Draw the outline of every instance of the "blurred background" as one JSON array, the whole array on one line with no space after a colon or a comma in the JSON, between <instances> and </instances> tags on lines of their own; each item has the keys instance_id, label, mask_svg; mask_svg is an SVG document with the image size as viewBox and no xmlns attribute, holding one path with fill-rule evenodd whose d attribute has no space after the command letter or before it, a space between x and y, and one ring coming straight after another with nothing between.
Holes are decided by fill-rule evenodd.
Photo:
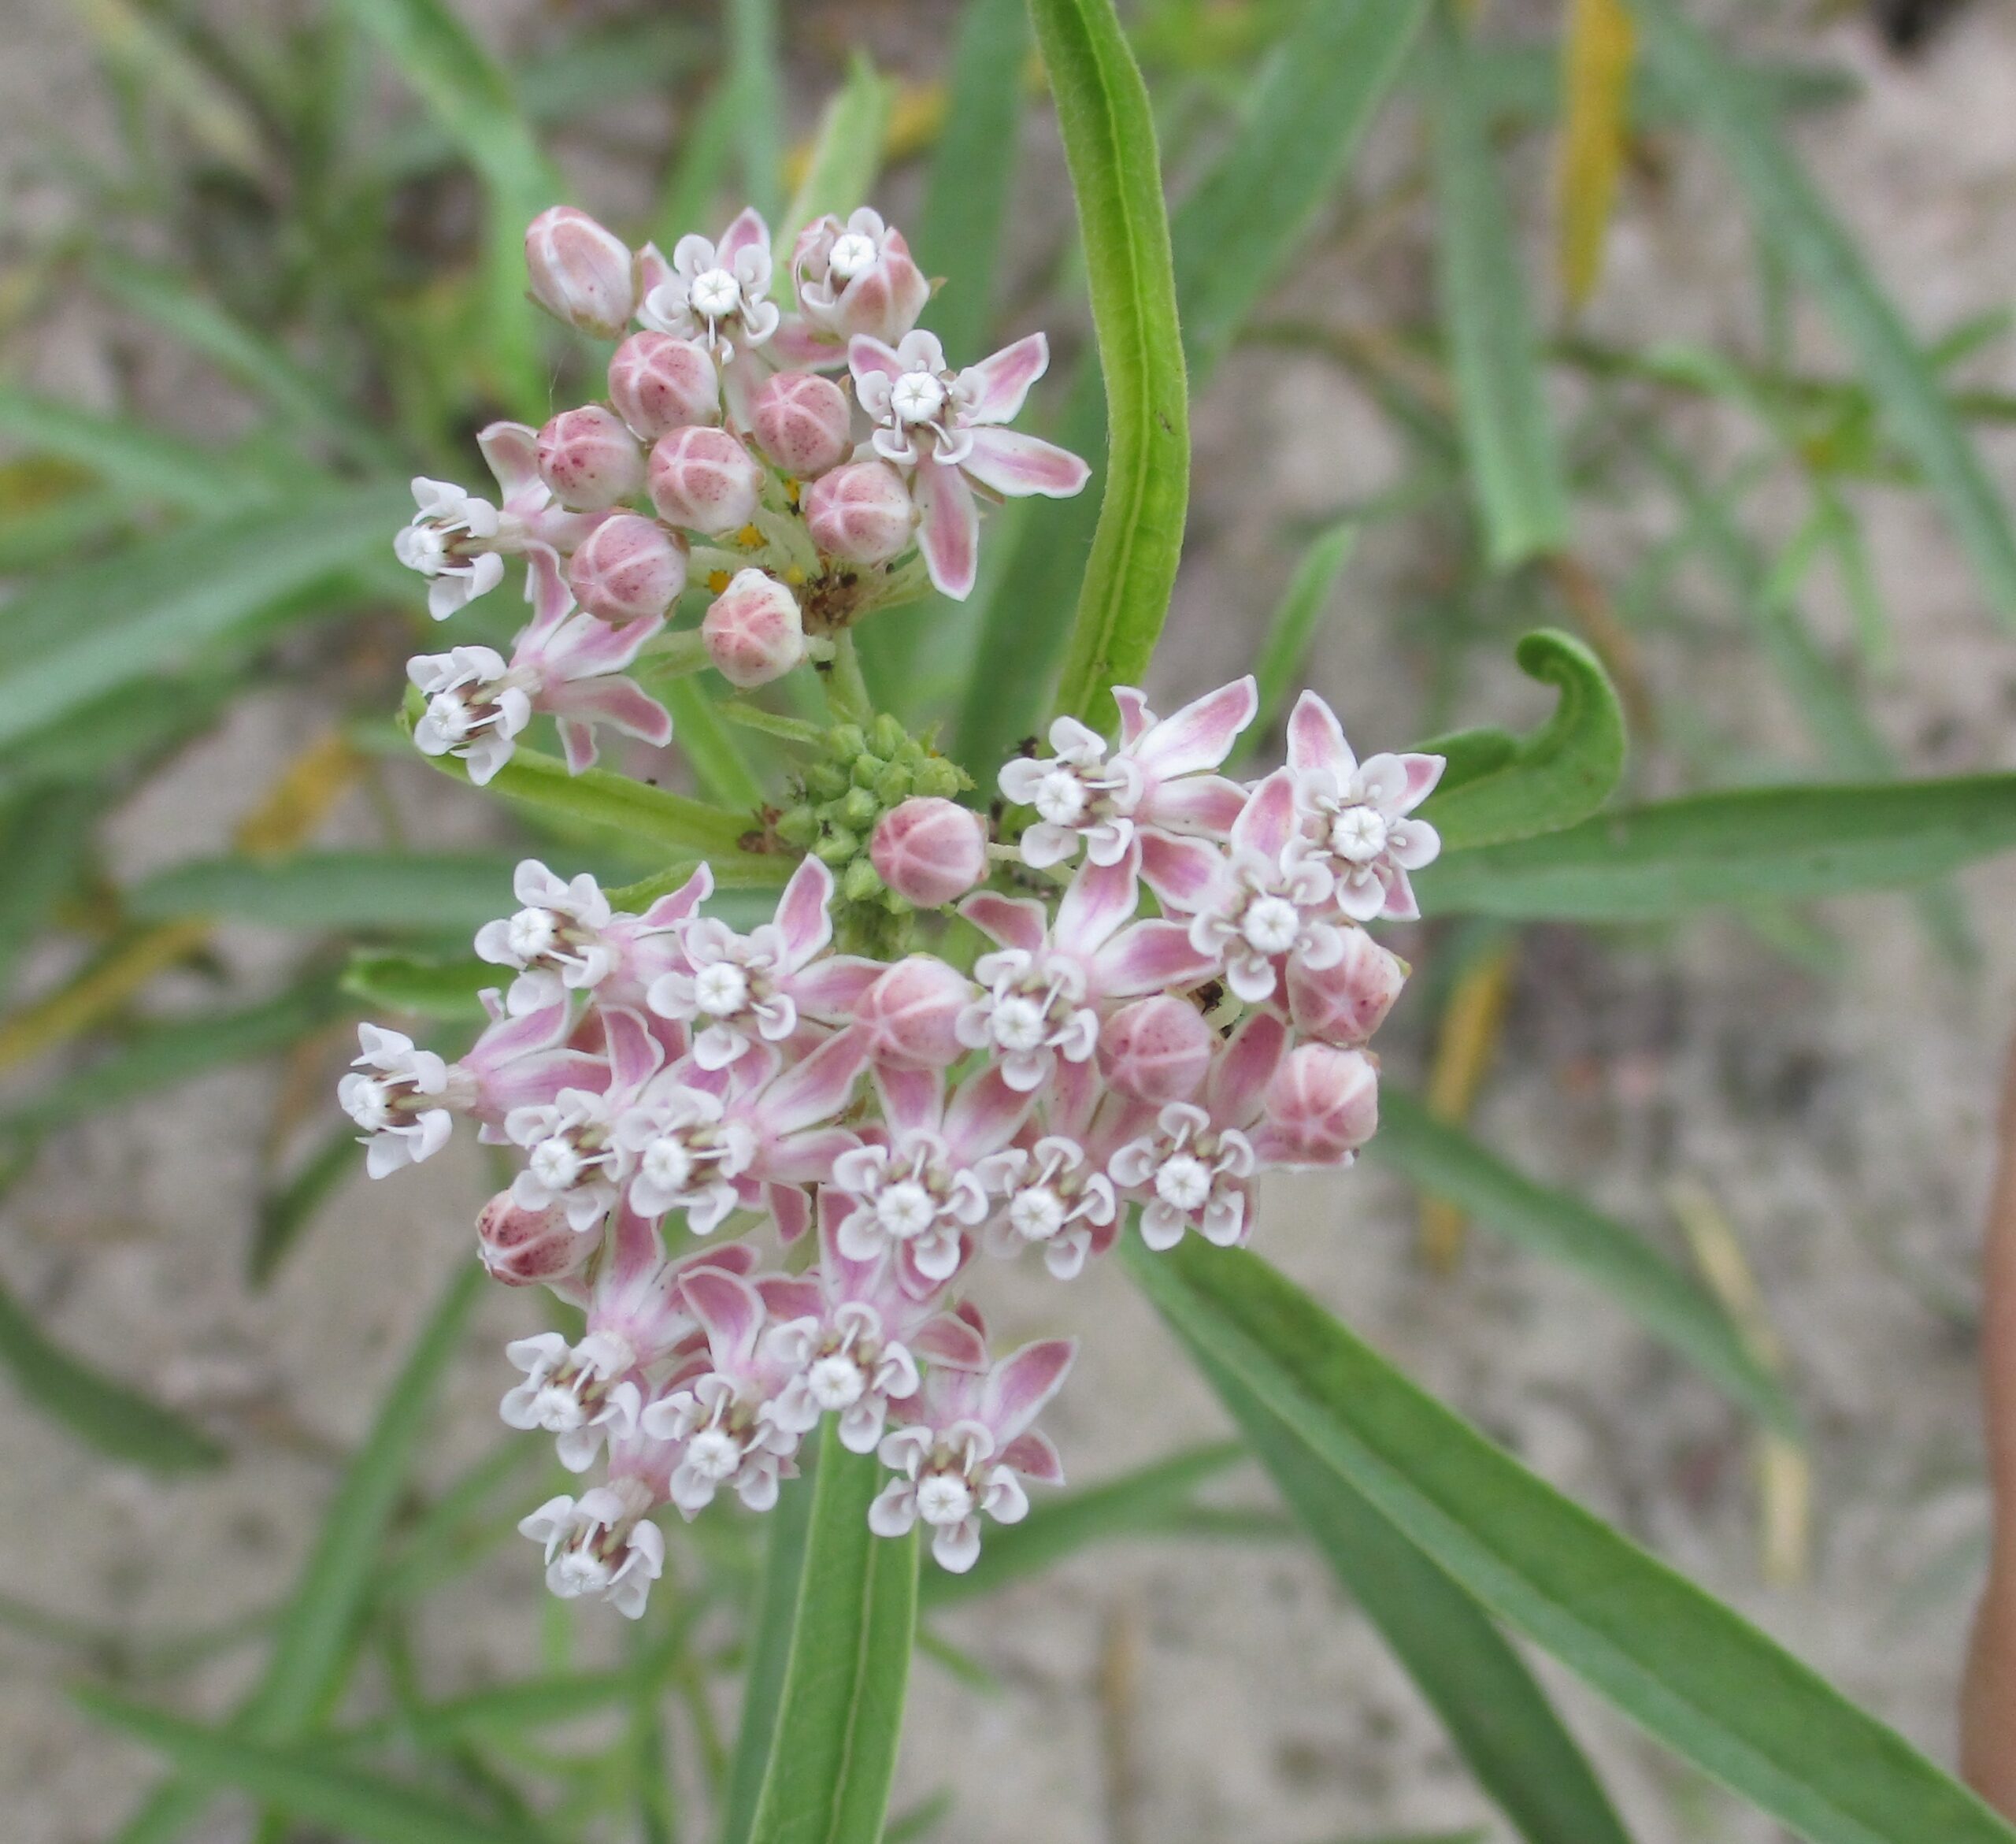
<instances>
[{"instance_id":1,"label":"blurred background","mask_svg":"<svg viewBox=\"0 0 2016 1844\"><path fill-rule=\"evenodd\" d=\"M469 930L503 906L509 865L528 847L561 867L634 864L618 840L555 833L432 773L395 733L402 664L424 632L416 584L391 562L415 472L484 488L472 436L499 414L540 421L596 392L591 359L524 301L518 238L563 195L635 241L717 231L752 198L773 217L836 94L875 126L873 198L950 275L936 321L958 360L1048 327L1056 355L1036 421L1062 428L1087 338L1067 180L1018 6L1004 0L9 0L0 25L0 1782L10 1844L83 1844L120 1831L161 1778L146 1751L91 1728L56 1687L88 1680L213 1719L255 1682L317 1530L497 1178L466 1140L450 1156L369 1186L332 1085L357 1018L467 1033ZM1712 35L1743 132L1784 143L1814 190L1758 213L1699 95L1634 72L1629 44L1591 0L1493 0L1466 9L1462 80L1419 46L1317 216L1200 379L1189 551L1151 688L1163 707L1235 675L1271 634L1363 749L1489 720L1527 727L1548 707L1510 662L1527 628L1581 635L1623 692L1636 792L2016 767L2016 661L1992 565L2016 479L2016 9L1999 2L1688 4ZM1577 1193L1692 1268L1781 1369L1810 1432L1803 1448L1761 1436L1722 1397L1585 1282L1418 1195L1374 1160L1340 1179L1277 1179L1260 1238L1353 1324L1541 1472L1743 1608L1850 1693L1950 1761L1962 1635L1986 1555L1974 1382L1977 1220L1996 1073L2016 985L2016 864L1991 863L1948 886L1792 910L1707 912L1669 927L1418 927L1396 944L1418 976L1381 1041L1388 1072L1549 1185ZM1214 1472L1198 1497L996 1592L928 1609L895 1807L902 1835L1002 1844L1286 1844L1409 1833L1506 1838L1397 1667L1291 1539L1256 1475ZM674 1540L661 1729L598 1709L557 1726L413 1720L422 1708L537 1671L595 1671L624 1656L614 1621L544 1601L517 1516L553 1488L532 1443L504 1440L501 1343L543 1323L539 1302L491 1289L421 1405L358 1638L302 1721L377 1724L384 1759L508 1810L558 1800L563 1836L699 1836L721 1733L732 1729L747 1520L713 1518ZM1148 1313L1115 1274L993 1278L999 1330L1092 1332L1054 1431L1089 1485L1225 1431ZM966 610L907 610L869 646L882 684L944 719L948 746L991 762L1022 734L996 694L1012 619L1069 596L1087 528L1002 517ZM1125 10L1179 201L1210 171L1325 0L1143 0ZM1450 351L1481 320L1527 337L1499 284L1521 280L1566 507L1510 557L1462 461ZM1916 337L1892 358L1926 380L1995 492L1928 478L1891 438L1841 301L1796 286L1787 261L1824 200L1850 239L1834 285L1888 298ZM1561 1683L1567 1710L1646 1844L1778 1835ZM172 1835L218 1842L252 1835L254 1815L206 1800Z\"/></svg>"}]
</instances>

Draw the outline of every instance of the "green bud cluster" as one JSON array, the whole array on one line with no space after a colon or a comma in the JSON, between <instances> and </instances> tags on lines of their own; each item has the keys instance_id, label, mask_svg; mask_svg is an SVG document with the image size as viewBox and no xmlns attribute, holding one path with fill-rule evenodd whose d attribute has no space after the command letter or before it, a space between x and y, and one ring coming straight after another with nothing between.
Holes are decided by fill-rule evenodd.
<instances>
[{"instance_id":1,"label":"green bud cluster","mask_svg":"<svg viewBox=\"0 0 2016 1844\"><path fill-rule=\"evenodd\" d=\"M930 739L912 737L894 716L883 713L866 726L842 722L824 733L817 755L793 778L794 803L776 820L776 831L785 842L821 859L836 875L836 933L854 950L888 955L901 952L908 936L910 904L884 885L868 855L875 828L884 814L913 796L951 798L973 785L969 775L932 748Z\"/></svg>"}]
</instances>

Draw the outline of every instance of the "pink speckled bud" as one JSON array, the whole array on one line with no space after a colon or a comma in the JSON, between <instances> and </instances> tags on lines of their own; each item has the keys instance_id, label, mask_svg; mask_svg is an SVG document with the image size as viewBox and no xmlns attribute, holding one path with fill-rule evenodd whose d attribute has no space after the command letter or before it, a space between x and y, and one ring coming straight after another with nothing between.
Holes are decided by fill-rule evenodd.
<instances>
[{"instance_id":1,"label":"pink speckled bud","mask_svg":"<svg viewBox=\"0 0 2016 1844\"><path fill-rule=\"evenodd\" d=\"M732 685L746 688L763 685L792 670L804 658L806 648L801 611L790 589L757 569L746 569L738 573L706 611L701 630L711 662Z\"/></svg>"},{"instance_id":2,"label":"pink speckled bud","mask_svg":"<svg viewBox=\"0 0 2016 1844\"><path fill-rule=\"evenodd\" d=\"M807 526L819 549L832 556L863 566L881 563L897 556L910 544L917 516L907 484L891 465L873 460L843 466L819 477L804 500Z\"/></svg>"},{"instance_id":3,"label":"pink speckled bud","mask_svg":"<svg viewBox=\"0 0 2016 1844\"><path fill-rule=\"evenodd\" d=\"M480 1256L487 1274L506 1285L518 1286L564 1280L584 1267L600 1244L598 1236L578 1234L569 1226L564 1209L557 1205L539 1212L518 1207L508 1189L495 1196L484 1208L476 1221Z\"/></svg>"},{"instance_id":4,"label":"pink speckled bud","mask_svg":"<svg viewBox=\"0 0 2016 1844\"><path fill-rule=\"evenodd\" d=\"M754 402L753 421L757 439L769 457L785 473L804 480L825 473L845 459L852 449L850 407L844 394L832 380L803 371L773 373L758 390Z\"/></svg>"},{"instance_id":5,"label":"pink speckled bud","mask_svg":"<svg viewBox=\"0 0 2016 1844\"><path fill-rule=\"evenodd\" d=\"M1219 1047L1219 1039L1196 1006L1184 999L1167 993L1151 996L1119 1008L1101 1029L1098 1050L1100 1072L1115 1090L1128 1098L1157 1104L1188 1100L1199 1089Z\"/></svg>"},{"instance_id":6,"label":"pink speckled bud","mask_svg":"<svg viewBox=\"0 0 2016 1844\"><path fill-rule=\"evenodd\" d=\"M1378 944L1361 927L1340 929L1344 951L1337 963L1319 971L1311 971L1292 956L1288 970L1288 991L1292 1019L1299 1034L1336 1045L1362 1044L1377 1030L1402 991L1408 973L1406 963Z\"/></svg>"},{"instance_id":7,"label":"pink speckled bud","mask_svg":"<svg viewBox=\"0 0 2016 1844\"><path fill-rule=\"evenodd\" d=\"M625 339L612 358L608 374L609 397L624 420L640 438L650 442L677 428L713 423L719 417L721 395L718 372L712 355L700 343L647 330Z\"/></svg>"},{"instance_id":8,"label":"pink speckled bud","mask_svg":"<svg viewBox=\"0 0 2016 1844\"><path fill-rule=\"evenodd\" d=\"M603 510L638 494L644 484L644 456L638 442L614 412L597 404L562 412L547 424L537 436L536 455L539 476L563 506L576 511Z\"/></svg>"},{"instance_id":9,"label":"pink speckled bud","mask_svg":"<svg viewBox=\"0 0 2016 1844\"><path fill-rule=\"evenodd\" d=\"M935 908L950 903L977 885L987 875L987 828L979 815L949 800L919 796L905 800L878 822L871 840L870 857L876 870L891 889L920 908Z\"/></svg>"},{"instance_id":10,"label":"pink speckled bud","mask_svg":"<svg viewBox=\"0 0 2016 1844\"><path fill-rule=\"evenodd\" d=\"M853 1015L856 1026L864 1033L872 1059L880 1063L907 1067L947 1067L967 1053L954 1029L958 1015L974 999L973 985L947 963L932 955L914 955L895 963L876 979L857 1003Z\"/></svg>"},{"instance_id":11,"label":"pink speckled bud","mask_svg":"<svg viewBox=\"0 0 2016 1844\"><path fill-rule=\"evenodd\" d=\"M687 426L662 436L652 451L649 469L649 489L654 505L666 521L713 536L728 535L749 524L758 507L762 475L760 466L737 437L724 429Z\"/></svg>"},{"instance_id":12,"label":"pink speckled bud","mask_svg":"<svg viewBox=\"0 0 2016 1844\"><path fill-rule=\"evenodd\" d=\"M580 607L602 620L617 624L663 615L683 591L687 574L685 542L652 519L635 514L621 512L598 522L566 565L567 581Z\"/></svg>"},{"instance_id":13,"label":"pink speckled bud","mask_svg":"<svg viewBox=\"0 0 2016 1844\"><path fill-rule=\"evenodd\" d=\"M1305 1043L1292 1051L1279 1063L1266 1089L1262 1121L1251 1135L1254 1150L1264 1159L1284 1164L1333 1167L1350 1163L1356 1151L1372 1137L1377 1126L1377 1064L1366 1052Z\"/></svg>"},{"instance_id":14,"label":"pink speckled bud","mask_svg":"<svg viewBox=\"0 0 2016 1844\"><path fill-rule=\"evenodd\" d=\"M638 290L632 254L624 243L587 214L571 206L556 206L540 214L526 230L525 252L532 296L546 310L581 331L605 338L617 338L635 310Z\"/></svg>"}]
</instances>

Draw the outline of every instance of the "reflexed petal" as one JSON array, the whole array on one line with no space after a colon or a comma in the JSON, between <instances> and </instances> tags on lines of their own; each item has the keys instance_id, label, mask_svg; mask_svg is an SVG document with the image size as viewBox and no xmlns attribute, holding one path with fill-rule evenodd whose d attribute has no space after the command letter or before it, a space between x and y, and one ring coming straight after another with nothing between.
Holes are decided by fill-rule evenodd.
<instances>
[{"instance_id":1,"label":"reflexed petal","mask_svg":"<svg viewBox=\"0 0 2016 1844\"><path fill-rule=\"evenodd\" d=\"M1135 913L1138 896L1138 853L1130 851L1110 866L1086 863L1076 872L1059 904L1054 932L1055 944L1064 952L1088 959L1094 956L1125 921Z\"/></svg>"},{"instance_id":2,"label":"reflexed petal","mask_svg":"<svg viewBox=\"0 0 2016 1844\"><path fill-rule=\"evenodd\" d=\"M1188 926L1169 918L1141 921L1124 930L1102 949L1094 962L1093 983L1098 992L1109 998L1130 997L1168 989L1180 989L1202 983L1216 974L1219 963L1214 955L1199 952L1191 940Z\"/></svg>"},{"instance_id":3,"label":"reflexed petal","mask_svg":"<svg viewBox=\"0 0 2016 1844\"><path fill-rule=\"evenodd\" d=\"M1052 1338L1026 1345L1003 1360L988 1377L983 1419L998 1441L1005 1445L1022 1434L1062 1386L1076 1356L1076 1341Z\"/></svg>"},{"instance_id":4,"label":"reflexed petal","mask_svg":"<svg viewBox=\"0 0 2016 1844\"><path fill-rule=\"evenodd\" d=\"M1278 863L1299 827L1295 777L1285 768L1272 774L1254 787L1230 836L1234 849L1247 851L1271 863Z\"/></svg>"},{"instance_id":5,"label":"reflexed petal","mask_svg":"<svg viewBox=\"0 0 2016 1844\"><path fill-rule=\"evenodd\" d=\"M1083 459L1055 445L1034 436L1006 429L982 427L971 432L971 447L960 465L970 478L1005 497L1042 496L1055 499L1071 497L1082 491L1089 477L1090 467Z\"/></svg>"},{"instance_id":6,"label":"reflexed petal","mask_svg":"<svg viewBox=\"0 0 2016 1844\"><path fill-rule=\"evenodd\" d=\"M1288 1028L1278 1017L1267 1011L1250 1014L1224 1048L1207 1078L1206 1094L1212 1118L1221 1126L1242 1127L1258 1115L1266 1087L1287 1048Z\"/></svg>"},{"instance_id":7,"label":"reflexed petal","mask_svg":"<svg viewBox=\"0 0 2016 1844\"><path fill-rule=\"evenodd\" d=\"M1053 1442L1040 1431L1031 1430L1014 1438L1004 1448L1000 1462L1030 1479L1043 1484L1061 1486L1066 1482L1062 1460Z\"/></svg>"},{"instance_id":8,"label":"reflexed petal","mask_svg":"<svg viewBox=\"0 0 2016 1844\"><path fill-rule=\"evenodd\" d=\"M1327 703L1313 692L1305 690L1299 699L1287 725L1287 765L1299 773L1314 769L1328 769L1342 778L1355 771L1356 760L1345 739L1340 722Z\"/></svg>"},{"instance_id":9,"label":"reflexed petal","mask_svg":"<svg viewBox=\"0 0 2016 1844\"><path fill-rule=\"evenodd\" d=\"M1141 825L1166 827L1182 833L1199 833L1217 837L1228 837L1247 803L1247 790L1239 783L1217 775L1197 774L1156 786L1137 812L1136 818Z\"/></svg>"},{"instance_id":10,"label":"reflexed petal","mask_svg":"<svg viewBox=\"0 0 2016 1844\"><path fill-rule=\"evenodd\" d=\"M980 516L969 487L960 470L927 460L919 462L913 480L913 495L920 511L919 545L933 585L952 599L962 600L970 593L976 575Z\"/></svg>"},{"instance_id":11,"label":"reflexed petal","mask_svg":"<svg viewBox=\"0 0 2016 1844\"><path fill-rule=\"evenodd\" d=\"M776 914L776 926L784 938L787 967L802 966L825 947L832 934L828 907L834 886L831 870L817 857L807 855L794 872L781 896Z\"/></svg>"},{"instance_id":12,"label":"reflexed petal","mask_svg":"<svg viewBox=\"0 0 2016 1844\"><path fill-rule=\"evenodd\" d=\"M1147 832L1140 836L1142 877L1158 898L1174 909L1188 912L1206 907L1227 870L1223 853L1216 845L1206 840Z\"/></svg>"},{"instance_id":13,"label":"reflexed petal","mask_svg":"<svg viewBox=\"0 0 2016 1844\"><path fill-rule=\"evenodd\" d=\"M993 892L982 892L965 899L959 906L959 914L1004 948L1032 953L1040 951L1044 944L1047 922L1043 905L1033 899L1011 898Z\"/></svg>"},{"instance_id":14,"label":"reflexed petal","mask_svg":"<svg viewBox=\"0 0 2016 1844\"><path fill-rule=\"evenodd\" d=\"M959 373L958 380L970 399L972 420L987 425L1010 421L1021 410L1030 388L1047 370L1049 356L1046 335L1039 332L1017 341Z\"/></svg>"},{"instance_id":15,"label":"reflexed petal","mask_svg":"<svg viewBox=\"0 0 2016 1844\"><path fill-rule=\"evenodd\" d=\"M688 1308L706 1334L716 1366L724 1369L746 1360L753 1349L765 1315L762 1300L750 1282L720 1268L702 1267L685 1276L681 1286Z\"/></svg>"},{"instance_id":16,"label":"reflexed petal","mask_svg":"<svg viewBox=\"0 0 2016 1844\"><path fill-rule=\"evenodd\" d=\"M736 269L736 258L748 250L761 250L768 258L771 241L765 222L753 206L744 209L729 226L713 251L713 260L724 268Z\"/></svg>"},{"instance_id":17,"label":"reflexed petal","mask_svg":"<svg viewBox=\"0 0 2016 1844\"><path fill-rule=\"evenodd\" d=\"M1251 674L1196 699L1154 726L1135 751L1136 759L1149 774L1166 779L1216 769L1224 762L1240 735L1251 722L1258 709L1257 682Z\"/></svg>"}]
</instances>

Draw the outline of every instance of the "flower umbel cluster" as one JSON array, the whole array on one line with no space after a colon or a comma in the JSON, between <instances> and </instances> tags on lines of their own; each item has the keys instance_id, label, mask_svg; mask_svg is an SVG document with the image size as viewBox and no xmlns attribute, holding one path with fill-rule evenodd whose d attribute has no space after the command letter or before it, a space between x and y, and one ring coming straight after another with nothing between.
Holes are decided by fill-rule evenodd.
<instances>
[{"instance_id":1,"label":"flower umbel cluster","mask_svg":"<svg viewBox=\"0 0 2016 1844\"><path fill-rule=\"evenodd\" d=\"M920 911L951 905L991 944L969 967L930 952L885 959L836 951L833 874L817 855L799 860L768 921L741 933L708 912L708 869L634 915L616 910L592 878L521 865L515 914L486 926L475 945L509 980L487 997L493 1022L457 1063L370 1026L342 1093L380 1175L437 1152L461 1117L522 1163L479 1224L484 1263L508 1284L543 1283L584 1311L585 1336L539 1335L509 1349L522 1378L502 1401L509 1423L552 1434L565 1467L602 1480L525 1518L556 1594L600 1595L635 1616L664 1562L660 1508L691 1517L724 1493L759 1511L773 1504L803 1440L830 1414L843 1444L890 1469L870 1521L884 1535L926 1526L939 1563L962 1571L978 1556L984 1518L1011 1523L1027 1512L1026 1483L1061 1481L1058 1454L1033 1423L1070 1367L1072 1344L1049 1339L996 1357L967 1283L988 1260L1036 1260L1065 1282L1111 1247L1131 1211L1148 1247L1247 1238L1257 1177L1271 1166L1345 1166L1377 1125L1377 1063L1364 1047L1399 994L1406 969L1362 924L1414 913L1407 874L1435 855L1436 834L1411 812L1436 782L1438 758L1352 755L1328 706L1306 693L1289 720L1288 764L1248 785L1219 772L1256 705L1247 678L1160 719L1128 690L1116 744L1066 719L1052 729L1052 753L1008 764L1002 793L1031 815L1016 846L990 850L981 816L942 796L907 800L877 827L876 863ZM810 1264L779 1258L809 1237Z\"/></svg>"},{"instance_id":2,"label":"flower umbel cluster","mask_svg":"<svg viewBox=\"0 0 2016 1844\"><path fill-rule=\"evenodd\" d=\"M662 745L672 735L669 714L628 675L632 668L685 670L709 662L738 688L757 687L831 651L832 638L870 612L936 588L963 599L975 582L981 506L1006 497L1075 495L1088 473L1077 456L1008 428L1049 362L1045 336L1034 333L976 364L958 366L916 322L931 293L902 236L870 209L814 221L782 253L755 210L744 210L717 239L682 236L669 260L652 245L636 252L581 211L557 206L533 222L525 246L535 299L576 328L619 342L607 367L606 399L558 414L541 429L500 421L479 437L497 487L494 500L443 480L415 480L416 514L395 546L400 560L428 578L429 611L443 621L501 584L506 557L527 559L534 616L506 658L490 646L460 645L411 661L408 672L423 703L413 736L425 753L461 757L479 785L496 774L536 712L558 718L572 769L594 762L597 724ZM707 597L697 634L666 631L689 585Z\"/></svg>"}]
</instances>

